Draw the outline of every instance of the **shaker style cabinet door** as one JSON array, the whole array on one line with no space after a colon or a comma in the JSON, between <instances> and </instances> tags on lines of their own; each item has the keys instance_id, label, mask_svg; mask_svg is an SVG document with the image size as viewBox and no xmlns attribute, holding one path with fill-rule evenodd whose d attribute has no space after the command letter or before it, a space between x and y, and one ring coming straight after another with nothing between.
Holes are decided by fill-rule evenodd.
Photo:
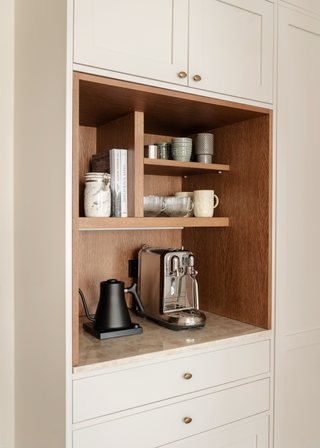
<instances>
[{"instance_id":1,"label":"shaker style cabinet door","mask_svg":"<svg viewBox=\"0 0 320 448\"><path fill-rule=\"evenodd\" d=\"M320 15L320 4L319 0L285 0L283 1L287 3L300 8L306 11Z\"/></svg>"},{"instance_id":2,"label":"shaker style cabinet door","mask_svg":"<svg viewBox=\"0 0 320 448\"><path fill-rule=\"evenodd\" d=\"M74 62L80 64L94 67L182 85L187 85L187 78L178 76L181 72L183 77L187 72L188 28L188 0L75 0L74 31Z\"/></svg>"},{"instance_id":3,"label":"shaker style cabinet door","mask_svg":"<svg viewBox=\"0 0 320 448\"><path fill-rule=\"evenodd\" d=\"M320 184L319 170L320 162L320 21L286 8L279 6L278 27L278 81L277 136L277 191L276 228L277 240L276 263L276 294L275 397L275 424L274 428L275 448L320 448L320 275L320 234L319 230L320 214L319 200Z\"/></svg>"},{"instance_id":4,"label":"shaker style cabinet door","mask_svg":"<svg viewBox=\"0 0 320 448\"><path fill-rule=\"evenodd\" d=\"M264 0L190 0L189 55L189 86L196 88L268 103L272 103L273 51L273 4Z\"/></svg>"}]
</instances>

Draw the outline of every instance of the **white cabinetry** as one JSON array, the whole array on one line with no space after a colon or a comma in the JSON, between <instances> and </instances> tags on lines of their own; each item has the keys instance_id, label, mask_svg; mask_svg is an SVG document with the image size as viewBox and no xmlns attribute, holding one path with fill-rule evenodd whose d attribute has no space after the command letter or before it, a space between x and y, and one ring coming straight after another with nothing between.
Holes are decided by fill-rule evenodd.
<instances>
[{"instance_id":1,"label":"white cabinetry","mask_svg":"<svg viewBox=\"0 0 320 448\"><path fill-rule=\"evenodd\" d=\"M270 341L266 340L224 349L157 362L147 365L123 368L110 373L92 375L87 378L75 379L73 388L74 406L73 411L74 419L73 448L82 448L95 444L99 445L104 440L112 440L112 447L122 447L139 442L140 447L155 447L196 436L206 431L212 431L206 435L206 440L199 436L203 443L214 441L215 445L222 447L234 442L236 448L242 448L243 439L250 443L258 437L258 448L268 448L270 397ZM244 419L244 427L235 426L218 433L213 430L222 426L232 424ZM262 413L258 422L249 419Z\"/></svg>"},{"instance_id":2,"label":"white cabinetry","mask_svg":"<svg viewBox=\"0 0 320 448\"><path fill-rule=\"evenodd\" d=\"M282 0L286 3L300 8L308 12L314 13L320 15L320 4L319 0Z\"/></svg>"},{"instance_id":3,"label":"white cabinetry","mask_svg":"<svg viewBox=\"0 0 320 448\"><path fill-rule=\"evenodd\" d=\"M286 8L279 7L278 101L277 164L277 255L276 324L275 431L275 448L316 448L320 446L320 407L320 279L319 275L320 255L319 222L320 218L319 199L320 183L318 169L320 162L320 138L319 133L320 111L320 92L319 88L320 72L320 21Z\"/></svg>"},{"instance_id":4,"label":"white cabinetry","mask_svg":"<svg viewBox=\"0 0 320 448\"><path fill-rule=\"evenodd\" d=\"M231 0L223 1L201 0L190 0L189 58L189 85L192 87L250 99L254 99L271 103L272 99L273 36L273 5L263 0ZM201 80L197 81L196 75L200 76Z\"/></svg>"},{"instance_id":5,"label":"white cabinetry","mask_svg":"<svg viewBox=\"0 0 320 448\"><path fill-rule=\"evenodd\" d=\"M148 78L186 85L188 80L178 77L180 71L187 72L188 32L188 0L116 0L75 0L74 47L74 62L81 64L106 69L117 72L126 73Z\"/></svg>"},{"instance_id":6,"label":"white cabinetry","mask_svg":"<svg viewBox=\"0 0 320 448\"><path fill-rule=\"evenodd\" d=\"M120 0L116 2L109 0L75 0L74 63L88 66L83 69L89 72L91 67L157 80L217 93L272 103L273 31L273 4L264 0L190 0L190 6L186 0L134 0Z\"/></svg>"},{"instance_id":7,"label":"white cabinetry","mask_svg":"<svg viewBox=\"0 0 320 448\"><path fill-rule=\"evenodd\" d=\"M207 431L203 433L165 446L172 448L196 448L194 447L208 448L269 448L269 415L252 420L239 423L233 425L229 425L227 429L222 429Z\"/></svg>"}]
</instances>

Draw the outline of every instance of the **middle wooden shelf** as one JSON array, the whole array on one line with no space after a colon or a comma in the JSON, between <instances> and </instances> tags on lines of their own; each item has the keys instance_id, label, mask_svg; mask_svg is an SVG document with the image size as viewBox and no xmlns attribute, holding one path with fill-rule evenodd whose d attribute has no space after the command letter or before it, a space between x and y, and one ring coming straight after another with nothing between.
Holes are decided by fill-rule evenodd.
<instances>
[{"instance_id":1,"label":"middle wooden shelf","mask_svg":"<svg viewBox=\"0 0 320 448\"><path fill-rule=\"evenodd\" d=\"M190 218L156 217L151 218L149 217L107 218L83 218L79 218L79 230L125 229L158 228L175 228L198 227L229 227L229 217L198 218L194 217Z\"/></svg>"},{"instance_id":2,"label":"middle wooden shelf","mask_svg":"<svg viewBox=\"0 0 320 448\"><path fill-rule=\"evenodd\" d=\"M144 158L144 173L150 175L180 176L184 176L202 174L210 173L215 172L229 171L229 165L217 164L213 164L193 162L185 162L170 160L154 159L148 158Z\"/></svg>"}]
</instances>

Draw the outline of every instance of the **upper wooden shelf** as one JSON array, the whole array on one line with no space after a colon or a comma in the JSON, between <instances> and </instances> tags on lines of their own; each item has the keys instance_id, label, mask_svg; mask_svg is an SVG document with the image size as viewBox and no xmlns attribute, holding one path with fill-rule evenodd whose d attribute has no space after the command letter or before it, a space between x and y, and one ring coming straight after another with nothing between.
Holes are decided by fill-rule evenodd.
<instances>
[{"instance_id":1,"label":"upper wooden shelf","mask_svg":"<svg viewBox=\"0 0 320 448\"><path fill-rule=\"evenodd\" d=\"M79 81L79 126L98 127L138 110L144 113L144 133L150 134L182 137L199 133L270 114L268 109L226 101L159 88L80 73L75 72L74 79Z\"/></svg>"},{"instance_id":2,"label":"upper wooden shelf","mask_svg":"<svg viewBox=\"0 0 320 448\"><path fill-rule=\"evenodd\" d=\"M130 218L111 218L79 218L79 230L116 229L124 229L147 228L160 228L165 227L169 228L176 227L227 227L229 224L229 218L225 217L201 218L191 217L193 218L176 218L168 217L140 218L128 217Z\"/></svg>"},{"instance_id":3,"label":"upper wooden shelf","mask_svg":"<svg viewBox=\"0 0 320 448\"><path fill-rule=\"evenodd\" d=\"M170 160L156 159L144 158L144 174L155 175L178 176L186 176L190 175L203 174L212 172L229 171L229 165L215 164L210 164L194 162L183 162Z\"/></svg>"}]
</instances>

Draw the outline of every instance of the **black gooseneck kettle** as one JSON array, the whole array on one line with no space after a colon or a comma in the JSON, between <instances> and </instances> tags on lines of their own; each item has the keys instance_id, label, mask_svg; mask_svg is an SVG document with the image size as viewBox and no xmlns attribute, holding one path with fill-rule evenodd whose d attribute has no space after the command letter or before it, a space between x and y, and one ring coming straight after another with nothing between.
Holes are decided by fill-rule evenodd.
<instances>
[{"instance_id":1,"label":"black gooseneck kettle","mask_svg":"<svg viewBox=\"0 0 320 448\"><path fill-rule=\"evenodd\" d=\"M132 323L130 317L126 303L124 293L131 293L135 300L138 308L142 312L144 308L137 292L137 286L134 282L129 288L125 288L123 281L119 281L115 279L110 279L100 283L100 297L95 316L93 319L89 314L84 295L79 288L79 291L84 307L87 318L94 323L94 328L99 331L123 330L131 327Z\"/></svg>"}]
</instances>

